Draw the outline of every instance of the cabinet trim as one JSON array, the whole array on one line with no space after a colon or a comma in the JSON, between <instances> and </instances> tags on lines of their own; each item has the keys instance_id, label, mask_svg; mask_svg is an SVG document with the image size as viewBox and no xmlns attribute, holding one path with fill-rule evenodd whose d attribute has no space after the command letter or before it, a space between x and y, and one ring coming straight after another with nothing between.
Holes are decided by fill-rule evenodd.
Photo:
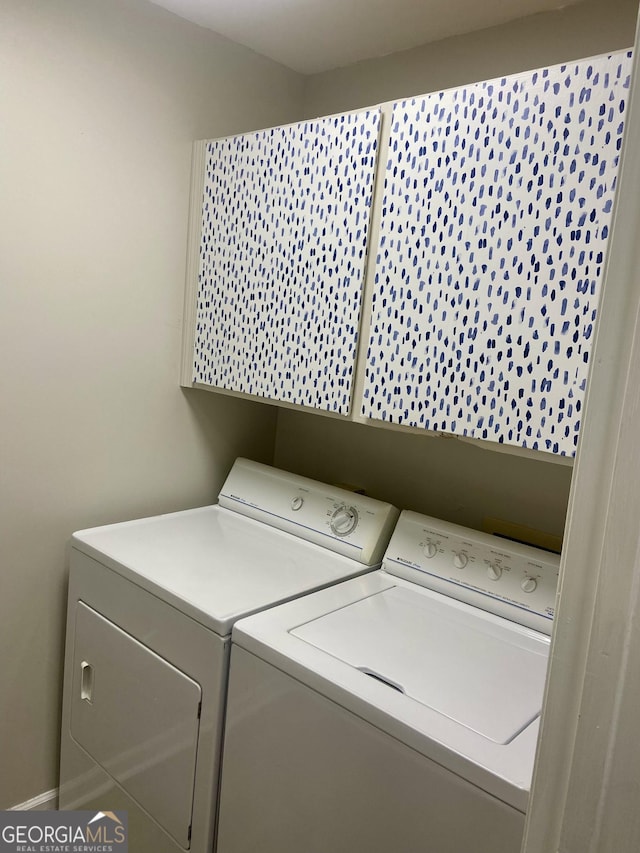
<instances>
[{"instance_id":1,"label":"cabinet trim","mask_svg":"<svg viewBox=\"0 0 640 853\"><path fill-rule=\"evenodd\" d=\"M193 361L197 308L200 238L200 226L202 215L203 188L205 163L204 156L206 140L197 140L193 146L189 207L188 239L187 244L186 275L183 321L182 355L181 366L181 386L186 387L193 387Z\"/></svg>"}]
</instances>

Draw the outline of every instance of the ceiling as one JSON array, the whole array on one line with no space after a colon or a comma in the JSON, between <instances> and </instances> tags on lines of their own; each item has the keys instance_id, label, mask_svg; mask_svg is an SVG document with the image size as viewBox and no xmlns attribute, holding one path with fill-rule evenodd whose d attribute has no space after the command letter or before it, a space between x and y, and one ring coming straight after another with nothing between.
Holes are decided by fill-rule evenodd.
<instances>
[{"instance_id":1,"label":"ceiling","mask_svg":"<svg viewBox=\"0 0 640 853\"><path fill-rule=\"evenodd\" d=\"M492 26L540 12L565 7L581 0L151 0L156 4L180 16L225 36L301 73L312 74L351 64L361 60L377 57L448 37Z\"/></svg>"}]
</instances>

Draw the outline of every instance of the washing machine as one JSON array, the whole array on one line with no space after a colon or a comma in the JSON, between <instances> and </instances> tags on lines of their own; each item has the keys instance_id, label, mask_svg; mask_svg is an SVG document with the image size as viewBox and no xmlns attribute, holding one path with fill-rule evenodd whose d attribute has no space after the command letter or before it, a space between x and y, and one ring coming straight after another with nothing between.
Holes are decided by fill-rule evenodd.
<instances>
[{"instance_id":1,"label":"washing machine","mask_svg":"<svg viewBox=\"0 0 640 853\"><path fill-rule=\"evenodd\" d=\"M419 853L519 853L539 727L560 558L554 554L411 512L402 512L384 559L382 569L238 622L233 630L217 853Z\"/></svg>"},{"instance_id":2,"label":"washing machine","mask_svg":"<svg viewBox=\"0 0 640 853\"><path fill-rule=\"evenodd\" d=\"M138 853L211 852L213 848L231 633L236 619L367 571L379 564L399 512L388 504L240 458L234 465L220 493L217 505L81 531L72 536L64 681L59 801L61 809L122 810L128 811L129 849Z\"/></svg>"}]
</instances>

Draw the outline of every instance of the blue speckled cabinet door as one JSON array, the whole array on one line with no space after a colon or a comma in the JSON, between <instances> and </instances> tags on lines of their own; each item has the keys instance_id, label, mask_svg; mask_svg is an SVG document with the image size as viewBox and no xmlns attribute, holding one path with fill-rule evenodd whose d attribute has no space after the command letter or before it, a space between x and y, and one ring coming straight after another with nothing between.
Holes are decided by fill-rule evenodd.
<instances>
[{"instance_id":1,"label":"blue speckled cabinet door","mask_svg":"<svg viewBox=\"0 0 640 853\"><path fill-rule=\"evenodd\" d=\"M472 85L394 104L386 175L362 413L369 418L569 455L575 454L614 195L631 63L630 54L618 53Z\"/></svg>"},{"instance_id":2,"label":"blue speckled cabinet door","mask_svg":"<svg viewBox=\"0 0 640 853\"><path fill-rule=\"evenodd\" d=\"M359 113L337 116L215 141L206 144L206 154L193 382L348 415L357 344L380 119L379 109Z\"/></svg>"}]
</instances>

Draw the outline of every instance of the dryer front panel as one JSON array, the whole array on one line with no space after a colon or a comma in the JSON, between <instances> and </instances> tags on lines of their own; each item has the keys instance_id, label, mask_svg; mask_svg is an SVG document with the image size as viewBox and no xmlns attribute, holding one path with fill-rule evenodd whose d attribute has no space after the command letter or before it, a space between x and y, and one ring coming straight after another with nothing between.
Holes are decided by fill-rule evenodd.
<instances>
[{"instance_id":1,"label":"dryer front panel","mask_svg":"<svg viewBox=\"0 0 640 853\"><path fill-rule=\"evenodd\" d=\"M76 610L73 662L73 691L70 726L72 738L184 848L189 848L202 690L199 684L135 638L79 600Z\"/></svg>"}]
</instances>

